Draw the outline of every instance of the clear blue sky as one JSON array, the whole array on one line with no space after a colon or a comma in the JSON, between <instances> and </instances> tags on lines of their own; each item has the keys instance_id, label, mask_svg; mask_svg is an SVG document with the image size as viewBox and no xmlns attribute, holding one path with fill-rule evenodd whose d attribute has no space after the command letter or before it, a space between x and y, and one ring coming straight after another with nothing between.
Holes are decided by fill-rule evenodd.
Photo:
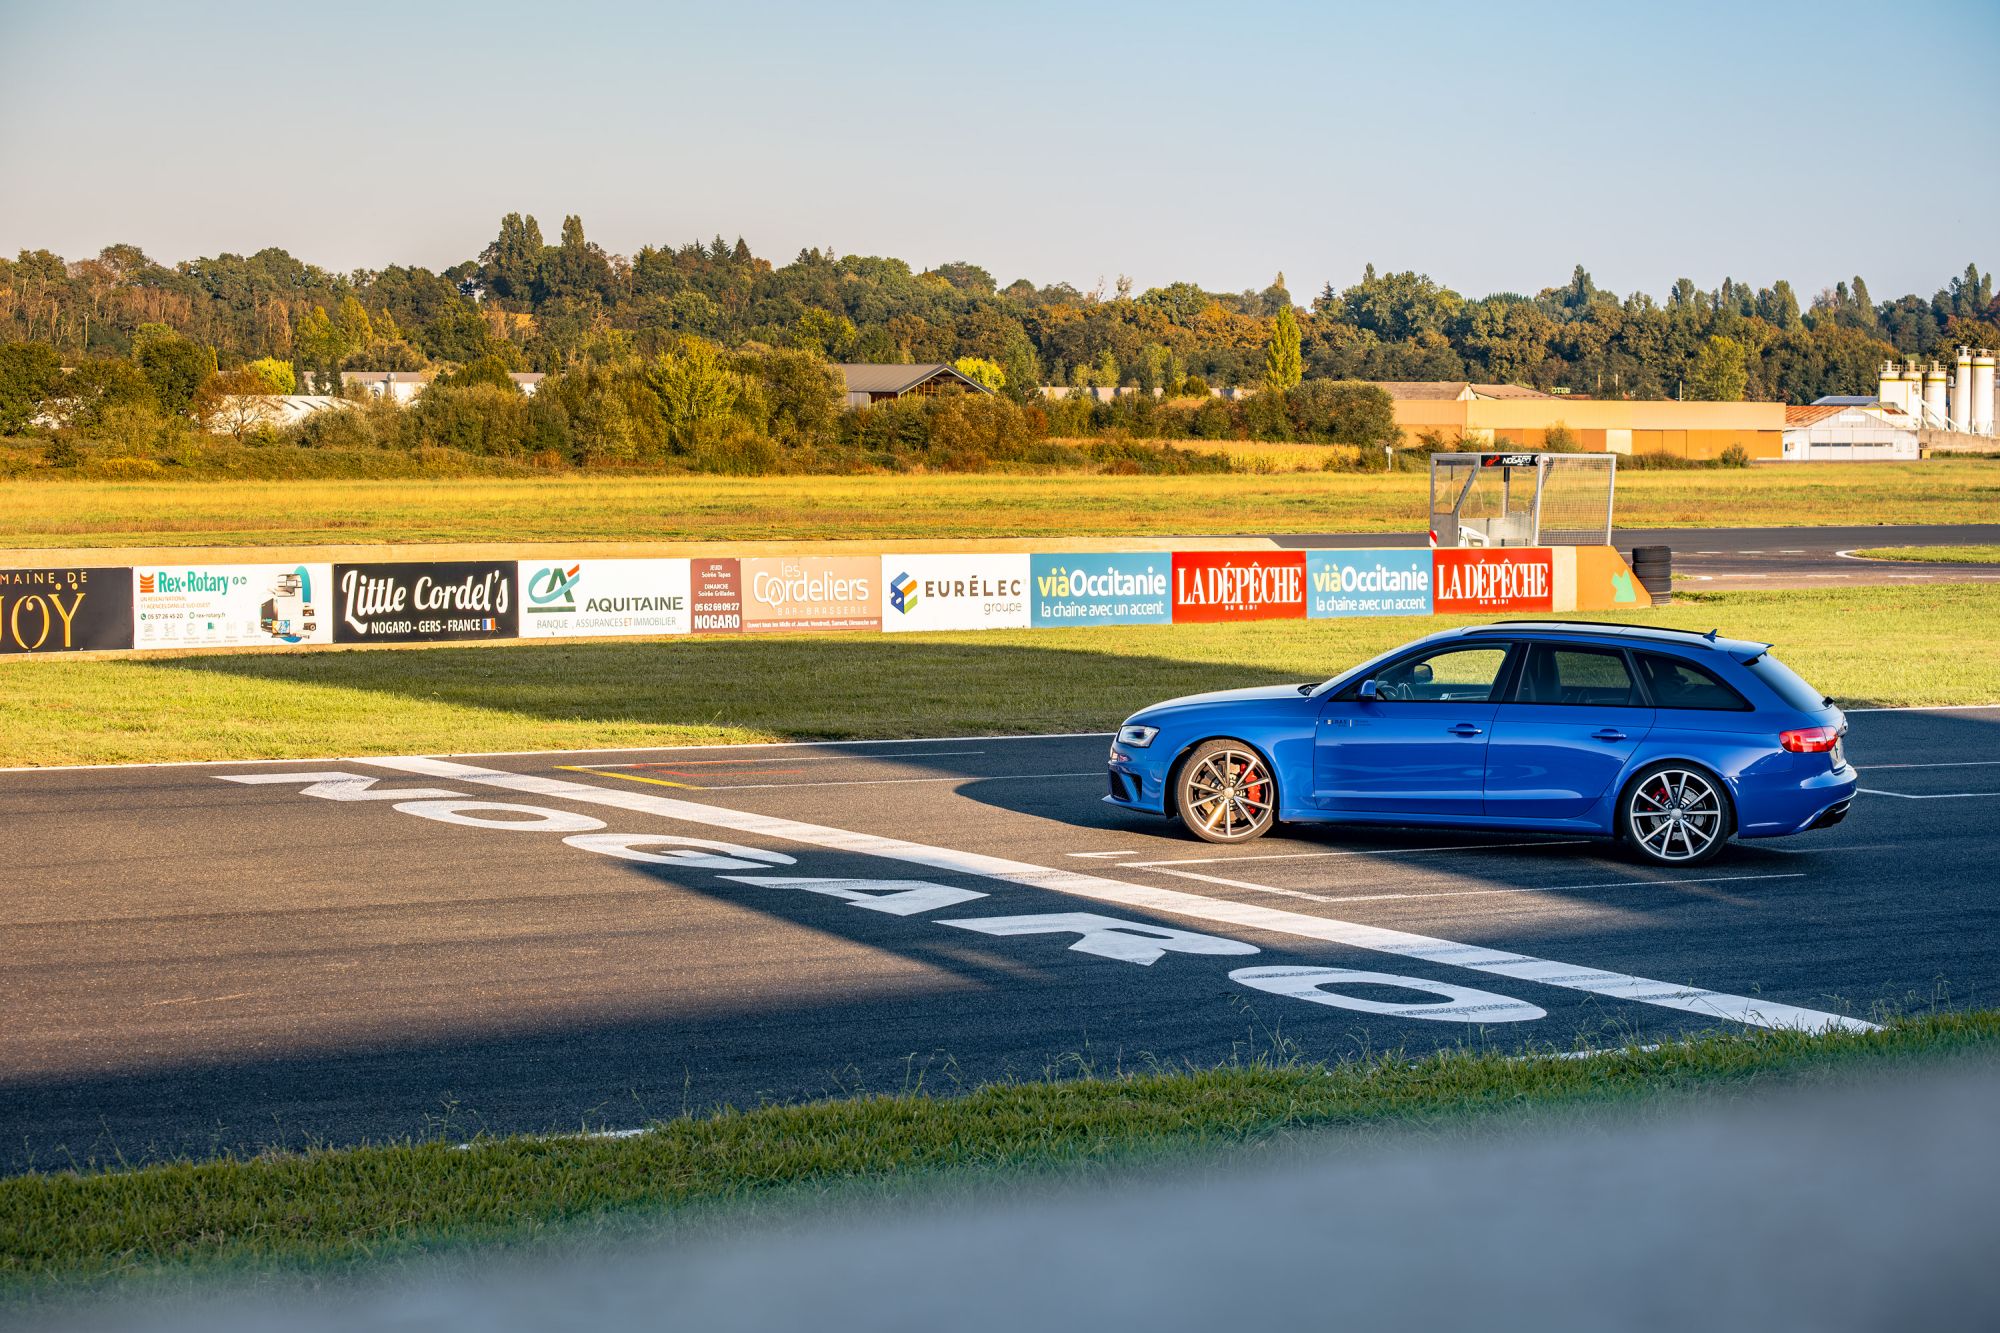
<instances>
[{"instance_id":1,"label":"clear blue sky","mask_svg":"<svg viewBox=\"0 0 2000 1333\"><path fill-rule=\"evenodd\" d=\"M551 240L571 211L612 252L722 233L782 262L807 245L904 257L919 266L965 257L1006 281L1193 280L1217 290L1263 286L1281 269L1298 299L1376 267L1418 269L1471 294L1555 285L1582 261L1605 288L1663 292L1675 277L1793 281L1802 298L1859 270L1878 299L1912 289L1927 295L1972 259L1989 266L2000 219L2000 4L1984 3L1472 4L1057 4L832 6L806 3L142 4L0 0L0 250L45 246L73 258L125 240L166 261L274 245L340 270L402 261L440 267L478 252L507 210L536 213Z\"/></svg>"}]
</instances>

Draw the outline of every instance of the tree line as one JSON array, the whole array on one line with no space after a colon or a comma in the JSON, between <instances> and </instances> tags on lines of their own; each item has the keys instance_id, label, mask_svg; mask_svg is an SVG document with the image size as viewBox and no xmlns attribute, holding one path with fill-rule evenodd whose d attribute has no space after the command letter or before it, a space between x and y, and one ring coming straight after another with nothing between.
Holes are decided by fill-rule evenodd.
<instances>
[{"instance_id":1,"label":"tree line","mask_svg":"<svg viewBox=\"0 0 2000 1333\"><path fill-rule=\"evenodd\" d=\"M534 217L510 213L482 252L440 272L413 265L337 274L276 249L163 264L126 244L74 262L40 249L0 262L0 341L45 343L63 358L136 355L144 329L155 326L212 349L223 371L266 358L291 363L302 388L328 388L341 368L404 370L468 365L489 357L510 369L555 373L660 355L694 336L733 350L748 346L809 352L835 362L984 362L1001 391L1025 402L1037 385L1121 386L1172 393L1196 384L1250 386L1268 381L1266 358L1284 320L1295 322L1297 370L1303 379L1510 382L1598 397L1745 397L1795 402L1870 388L1885 357L1946 357L1959 343L2000 346L2000 315L1991 276L1972 264L1929 297L1910 294L1877 303L1859 276L1802 301L1784 279L1764 288L1729 279L1705 290L1684 277L1663 297L1603 292L1580 265L1567 282L1535 293L1467 297L1419 273L1366 270L1352 285L1296 303L1281 274L1262 291L1214 292L1183 281L1134 293L1127 278L1090 292L1020 279L1001 288L988 270L966 261L917 272L902 260L807 249L783 266L754 255L743 239L643 248L629 258L604 252L571 216L550 244Z\"/></svg>"}]
</instances>

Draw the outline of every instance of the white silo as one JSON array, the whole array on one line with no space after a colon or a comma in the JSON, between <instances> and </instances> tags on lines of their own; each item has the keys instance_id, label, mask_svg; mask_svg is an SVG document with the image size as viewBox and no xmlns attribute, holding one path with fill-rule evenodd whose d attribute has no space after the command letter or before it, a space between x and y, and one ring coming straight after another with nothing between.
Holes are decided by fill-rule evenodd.
<instances>
[{"instance_id":1,"label":"white silo","mask_svg":"<svg viewBox=\"0 0 2000 1333\"><path fill-rule=\"evenodd\" d=\"M1920 415L1923 398L1923 374L1916 360L1912 359L1905 366L1902 372L1901 404L1903 411L1914 417Z\"/></svg>"},{"instance_id":2,"label":"white silo","mask_svg":"<svg viewBox=\"0 0 2000 1333\"><path fill-rule=\"evenodd\" d=\"M1919 423L1924 426L1941 425L1946 419L1947 405L1947 376L1941 365L1934 360L1925 372L1923 384L1923 412Z\"/></svg>"},{"instance_id":3,"label":"white silo","mask_svg":"<svg viewBox=\"0 0 2000 1333\"><path fill-rule=\"evenodd\" d=\"M1895 405L1900 388L1900 375L1896 363L1892 361L1885 361L1880 369L1878 387L1878 400L1889 407Z\"/></svg>"},{"instance_id":4,"label":"white silo","mask_svg":"<svg viewBox=\"0 0 2000 1333\"><path fill-rule=\"evenodd\" d=\"M1950 428L1961 432L1970 430L1972 391L1971 385L1972 371L1971 351L1968 346L1960 346L1957 350L1953 385L1950 400Z\"/></svg>"},{"instance_id":5,"label":"white silo","mask_svg":"<svg viewBox=\"0 0 2000 1333\"><path fill-rule=\"evenodd\" d=\"M1979 349L1973 357L1971 382L1970 429L1973 434L1990 436L1994 434L1994 416L1995 358L1990 349Z\"/></svg>"}]
</instances>

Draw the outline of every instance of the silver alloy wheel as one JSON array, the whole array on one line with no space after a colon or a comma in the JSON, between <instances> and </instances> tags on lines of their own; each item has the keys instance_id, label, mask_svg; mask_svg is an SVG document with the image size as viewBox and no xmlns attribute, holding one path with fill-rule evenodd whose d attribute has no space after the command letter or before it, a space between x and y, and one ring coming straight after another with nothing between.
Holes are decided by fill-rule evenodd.
<instances>
[{"instance_id":1,"label":"silver alloy wheel","mask_svg":"<svg viewBox=\"0 0 2000 1333\"><path fill-rule=\"evenodd\" d=\"M1646 854L1665 863L1695 861L1710 851L1726 831L1726 813L1723 799L1711 780L1695 770L1666 767L1646 776L1630 793L1627 811L1631 836Z\"/></svg>"},{"instance_id":2,"label":"silver alloy wheel","mask_svg":"<svg viewBox=\"0 0 2000 1333\"><path fill-rule=\"evenodd\" d=\"M1229 746L1199 755L1184 778L1184 804L1191 821L1203 836L1222 841L1252 837L1267 826L1273 813L1274 785L1259 756L1247 749Z\"/></svg>"}]
</instances>

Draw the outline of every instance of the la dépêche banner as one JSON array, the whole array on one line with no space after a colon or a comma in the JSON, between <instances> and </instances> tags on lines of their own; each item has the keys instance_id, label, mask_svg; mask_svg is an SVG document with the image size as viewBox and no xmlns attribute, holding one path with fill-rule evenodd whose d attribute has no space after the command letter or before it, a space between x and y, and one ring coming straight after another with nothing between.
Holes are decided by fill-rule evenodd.
<instances>
[{"instance_id":1,"label":"la d\u00e9p\u00eache banner","mask_svg":"<svg viewBox=\"0 0 2000 1333\"><path fill-rule=\"evenodd\" d=\"M1606 548L1421 549L1417 548L1053 553L960 553L609 559L551 553L529 560L211 565L195 564L0 570L0 654L33 655L79 651L238 648L487 640L768 633L1015 629L1611 609L1649 604L1619 552Z\"/></svg>"}]
</instances>

